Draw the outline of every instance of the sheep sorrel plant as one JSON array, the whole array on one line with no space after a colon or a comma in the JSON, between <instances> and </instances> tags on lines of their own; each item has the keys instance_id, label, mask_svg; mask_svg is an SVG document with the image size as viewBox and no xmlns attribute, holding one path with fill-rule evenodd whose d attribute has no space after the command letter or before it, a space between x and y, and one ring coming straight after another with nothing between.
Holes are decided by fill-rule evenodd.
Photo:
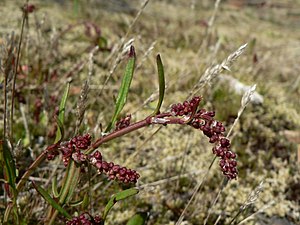
<instances>
[{"instance_id":1,"label":"sheep sorrel plant","mask_svg":"<svg viewBox=\"0 0 300 225\"><path fill-rule=\"evenodd\" d=\"M44 150L29 167L23 175L17 182L16 168L8 140L2 141L2 150L1 161L4 167L5 186L7 194L11 200L8 202L4 218L4 223L20 223L20 216L18 212L18 195L22 190L30 175L40 166L42 162L56 159L60 154L62 159L62 163L66 169L64 177L59 185L54 178L52 185L52 194L32 180L32 185L35 189L46 201L49 205L48 211L41 220L46 224L57 224L58 216L68 224L104 224L109 212L116 202L137 194L139 191L139 187L132 187L137 183L140 176L139 172L127 167L103 160L101 151L97 150L102 145L138 129L152 125L161 125L166 126L170 124L175 124L189 126L200 131L209 138L209 142L213 144L212 151L215 156L220 158L219 165L222 172L227 180L236 179L238 174L237 169L236 154L230 150L230 140L224 136L225 128L222 123L214 119L215 112L206 110L198 106L203 97L195 96L190 99L180 103L173 104L169 110L161 113L160 109L164 99L165 87L165 83L164 70L160 55L157 56L157 63L159 86L159 97L157 105L153 113L142 120L135 122L131 122L131 114L119 120L119 116L125 104L133 76L136 58L134 47L132 45L130 48L128 61L116 101L114 113L111 120L102 136L94 140L90 134L77 135L65 141L63 124L64 122L64 112L70 87L69 83L62 97L57 120L58 127L55 142ZM77 216L72 217L68 212L68 207L74 204L73 200L74 194L80 187L78 186L80 178L86 176L87 172L92 167L96 168L98 174L104 174L108 180L117 182L121 185L125 185L126 189L113 195L107 204L102 215L92 215L92 212L78 212ZM144 224L145 221L135 216L130 220L132 224ZM87 204L85 199L76 202L76 206Z\"/></svg>"}]
</instances>

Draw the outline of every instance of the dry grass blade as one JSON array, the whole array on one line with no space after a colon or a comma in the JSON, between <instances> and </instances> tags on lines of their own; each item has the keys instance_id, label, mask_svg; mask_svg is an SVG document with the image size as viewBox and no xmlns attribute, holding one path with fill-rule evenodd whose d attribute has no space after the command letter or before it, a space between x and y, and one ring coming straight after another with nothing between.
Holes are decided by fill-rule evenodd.
<instances>
[{"instance_id":1,"label":"dry grass blade","mask_svg":"<svg viewBox=\"0 0 300 225\"><path fill-rule=\"evenodd\" d=\"M255 84L249 88L248 91L245 92L242 98L241 102L241 106L238 112L237 118L235 120L233 124L227 134L227 138L228 137L232 134L233 129L236 125L238 122L240 118L240 117L248 104L251 100L252 96L254 93L256 88L256 84Z\"/></svg>"},{"instance_id":2,"label":"dry grass blade","mask_svg":"<svg viewBox=\"0 0 300 225\"><path fill-rule=\"evenodd\" d=\"M99 93L99 96L101 96L103 91L105 88L108 82L112 76L115 71L117 67L124 58L129 51L131 45L132 47L135 39L130 39L129 41L125 43L123 47L121 52L120 52L116 58L112 67L110 70L108 75L102 86L102 88Z\"/></svg>"},{"instance_id":3,"label":"dry grass blade","mask_svg":"<svg viewBox=\"0 0 300 225\"><path fill-rule=\"evenodd\" d=\"M149 47L141 58L139 63L136 68L137 71L142 65L147 58L153 50L155 45L156 45L156 41L155 41L151 43L150 47Z\"/></svg>"},{"instance_id":4,"label":"dry grass blade","mask_svg":"<svg viewBox=\"0 0 300 225\"><path fill-rule=\"evenodd\" d=\"M145 1L141 3L141 6L135 17L129 26L129 27L126 33L121 39L119 44L118 45L111 53L107 58L105 61L105 65L106 64L112 59L115 54L119 54L120 51L133 27L136 23L140 16L144 10L149 1L150 0L145 0ZM118 58L119 56L115 57Z\"/></svg>"},{"instance_id":5,"label":"dry grass blade","mask_svg":"<svg viewBox=\"0 0 300 225\"><path fill-rule=\"evenodd\" d=\"M273 205L274 205L275 201L272 201L270 202L261 208L256 212L247 217L238 223L238 225L243 224L244 224L250 220L256 218L254 217L260 213L263 213L265 210Z\"/></svg>"},{"instance_id":6,"label":"dry grass blade","mask_svg":"<svg viewBox=\"0 0 300 225\"><path fill-rule=\"evenodd\" d=\"M209 28L210 27L213 26L214 22L215 22L215 18L219 7L219 5L221 1L222 0L216 0L215 2L214 9L213 13L208 23Z\"/></svg>"},{"instance_id":7,"label":"dry grass blade","mask_svg":"<svg viewBox=\"0 0 300 225\"><path fill-rule=\"evenodd\" d=\"M16 59L14 71L13 77L12 90L11 108L10 121L11 130L10 131L10 137L13 138L13 126L14 108L15 91L17 72L18 68L20 59L21 49L22 42L23 38L24 29L26 20L28 19L28 16L26 12L24 10L23 15L21 29L19 41L18 46ZM28 4L28 1L27 2Z\"/></svg>"},{"instance_id":8,"label":"dry grass blade","mask_svg":"<svg viewBox=\"0 0 300 225\"><path fill-rule=\"evenodd\" d=\"M89 89L89 85L91 77L94 73L93 63L93 59L95 52L99 49L97 45L90 53L89 55L88 70L88 75L86 80L82 86L80 97L80 98L77 104L77 117L76 124L75 135L77 135L79 130L79 128L82 122L86 108L87 97L88 95Z\"/></svg>"},{"instance_id":9,"label":"dry grass blade","mask_svg":"<svg viewBox=\"0 0 300 225\"><path fill-rule=\"evenodd\" d=\"M171 181L176 181L182 178L189 177L192 175L197 175L203 173L204 171L200 170L202 171L193 171L182 174L167 178L152 182L153 183L142 184L144 185L139 186L139 189L147 189L147 188L159 185L170 182Z\"/></svg>"},{"instance_id":10,"label":"dry grass blade","mask_svg":"<svg viewBox=\"0 0 300 225\"><path fill-rule=\"evenodd\" d=\"M215 20L219 7L221 0L216 0L214 6L214 10L207 24L207 28L206 28L204 37L200 47L197 53L199 55L203 50L206 45L207 47L207 43L209 42L210 35L211 37L212 28L214 24Z\"/></svg>"},{"instance_id":11,"label":"dry grass blade","mask_svg":"<svg viewBox=\"0 0 300 225\"><path fill-rule=\"evenodd\" d=\"M119 64L124 57L124 52L127 53L129 49L129 47L133 45L133 43L134 39L130 39L126 44L125 42L134 25L135 25L138 19L142 13L149 1L150 0L144 0L146 1L142 2L141 6L135 17L129 27L126 33L121 39L119 44L115 47L111 53L106 59L104 63L104 64L108 64L108 63L117 53L117 56L116 56L111 70L110 70L108 75L104 83L102 88L99 93L99 97L101 95L109 80ZM122 51L120 50L123 49Z\"/></svg>"},{"instance_id":12,"label":"dry grass blade","mask_svg":"<svg viewBox=\"0 0 300 225\"><path fill-rule=\"evenodd\" d=\"M259 196L259 195L263 190L263 185L264 181L261 181L257 187L250 193L247 199L244 203L240 208L239 212L235 215L229 224L232 224L243 211L248 207L256 202Z\"/></svg>"},{"instance_id":13,"label":"dry grass blade","mask_svg":"<svg viewBox=\"0 0 300 225\"><path fill-rule=\"evenodd\" d=\"M246 47L247 47L247 44L244 44L238 49L227 57L222 63L208 68L205 72L201 77L197 84L194 87L189 97L196 95L196 93L206 85L210 83L215 78L223 71L225 70L230 71L230 68L234 61L236 61L239 56L244 52Z\"/></svg>"},{"instance_id":14,"label":"dry grass blade","mask_svg":"<svg viewBox=\"0 0 300 225\"><path fill-rule=\"evenodd\" d=\"M225 183L225 179L223 178L222 184L219 186L221 186L219 191L218 191L217 195L214 200L209 209L207 215L206 219L205 217L204 225L206 225L207 222L211 214L213 208L216 204L227 183Z\"/></svg>"},{"instance_id":15,"label":"dry grass blade","mask_svg":"<svg viewBox=\"0 0 300 225\"><path fill-rule=\"evenodd\" d=\"M12 63L15 58L14 52L15 52L16 47L16 43L14 33L11 33L11 35L5 37L4 41L1 47L1 53L0 70L4 77L3 88L3 137L6 137L8 133L7 128L8 130L8 128L7 124L9 115L8 114L8 104L7 100L8 96L8 84L11 80L13 75L13 63Z\"/></svg>"}]
</instances>

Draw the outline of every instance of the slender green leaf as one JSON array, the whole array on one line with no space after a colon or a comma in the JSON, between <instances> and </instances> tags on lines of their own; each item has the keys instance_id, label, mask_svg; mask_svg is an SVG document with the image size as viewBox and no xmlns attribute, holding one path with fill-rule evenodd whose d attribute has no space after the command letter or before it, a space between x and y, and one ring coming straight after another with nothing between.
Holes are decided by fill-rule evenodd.
<instances>
[{"instance_id":1,"label":"slender green leaf","mask_svg":"<svg viewBox=\"0 0 300 225\"><path fill-rule=\"evenodd\" d=\"M88 208L90 202L90 198L88 193L87 192L84 196L84 197L81 208L84 210Z\"/></svg>"},{"instance_id":2,"label":"slender green leaf","mask_svg":"<svg viewBox=\"0 0 300 225\"><path fill-rule=\"evenodd\" d=\"M65 107L69 91L70 87L70 82L68 82L67 87L66 87L60 103L59 112L59 114L57 120L58 128L56 134L55 142L53 143L56 143L62 139L63 137L64 130L63 128L65 112Z\"/></svg>"},{"instance_id":3,"label":"slender green leaf","mask_svg":"<svg viewBox=\"0 0 300 225\"><path fill-rule=\"evenodd\" d=\"M62 187L59 194L59 201L61 204L65 204L69 202L71 199L73 193L78 183L79 179L80 171L80 167L77 167L74 161L71 161L68 166L67 169L65 177L63 181Z\"/></svg>"},{"instance_id":4,"label":"slender green leaf","mask_svg":"<svg viewBox=\"0 0 300 225\"><path fill-rule=\"evenodd\" d=\"M74 171L74 173L70 174L71 178L72 178L70 184L68 191L68 192L65 202L66 203L70 202L73 196L73 194L78 184L80 176L80 168L76 168Z\"/></svg>"},{"instance_id":5,"label":"slender green leaf","mask_svg":"<svg viewBox=\"0 0 300 225\"><path fill-rule=\"evenodd\" d=\"M133 217L132 216L126 224L127 225L144 225L146 223L147 213L139 213L135 214Z\"/></svg>"},{"instance_id":6,"label":"slender green leaf","mask_svg":"<svg viewBox=\"0 0 300 225\"><path fill-rule=\"evenodd\" d=\"M78 201L73 201L69 203L68 204L68 205L73 207L80 206L81 204L81 208L86 209L86 206L87 208L89 202L89 198L88 194L85 194L83 199L77 200Z\"/></svg>"},{"instance_id":7,"label":"slender green leaf","mask_svg":"<svg viewBox=\"0 0 300 225\"><path fill-rule=\"evenodd\" d=\"M4 161L4 176L7 180L8 183L15 192L16 189L16 168L15 161L13 157L10 149L8 145L7 140L3 140L2 143L3 158L2 160ZM1 164L3 163L2 161ZM0 157L2 158L2 156Z\"/></svg>"},{"instance_id":8,"label":"slender green leaf","mask_svg":"<svg viewBox=\"0 0 300 225\"><path fill-rule=\"evenodd\" d=\"M45 190L40 186L36 185L35 182L32 182L34 187L43 198L54 208L59 212L64 215L67 219L71 219L72 218L65 209L61 208L63 207L61 206L48 194L46 190Z\"/></svg>"},{"instance_id":9,"label":"slender green leaf","mask_svg":"<svg viewBox=\"0 0 300 225\"><path fill-rule=\"evenodd\" d=\"M155 115L159 113L164 97L165 89L165 85L164 68L161 59L160 55L158 53L157 58L157 67L158 71L159 87L159 98L156 109L155 110L153 113L153 115Z\"/></svg>"},{"instance_id":10,"label":"slender green leaf","mask_svg":"<svg viewBox=\"0 0 300 225\"><path fill-rule=\"evenodd\" d=\"M134 188L132 188L120 192L112 196L108 203L107 204L105 208L103 216L103 220L105 220L109 212L116 202L120 201L137 194L139 192L138 189Z\"/></svg>"},{"instance_id":11,"label":"slender green leaf","mask_svg":"<svg viewBox=\"0 0 300 225\"><path fill-rule=\"evenodd\" d=\"M126 67L124 75L122 81L120 89L116 100L115 111L110 123L109 124L105 131L105 132L109 132L116 121L126 102L128 94L132 79L134 71L136 57L135 55L135 51L133 46L132 45L130 51L129 56L129 60Z\"/></svg>"},{"instance_id":12,"label":"slender green leaf","mask_svg":"<svg viewBox=\"0 0 300 225\"><path fill-rule=\"evenodd\" d=\"M83 199L79 200L68 203L69 206L75 207L81 205L83 203Z\"/></svg>"},{"instance_id":13,"label":"slender green leaf","mask_svg":"<svg viewBox=\"0 0 300 225\"><path fill-rule=\"evenodd\" d=\"M59 194L57 184L57 178L55 175L52 180L52 193L55 198L58 198L59 196Z\"/></svg>"},{"instance_id":14,"label":"slender green leaf","mask_svg":"<svg viewBox=\"0 0 300 225\"><path fill-rule=\"evenodd\" d=\"M59 119L58 117L54 118L56 119L57 127L58 128L56 133L56 137L54 143L57 143L63 139L64 135L64 128L63 124Z\"/></svg>"}]
</instances>

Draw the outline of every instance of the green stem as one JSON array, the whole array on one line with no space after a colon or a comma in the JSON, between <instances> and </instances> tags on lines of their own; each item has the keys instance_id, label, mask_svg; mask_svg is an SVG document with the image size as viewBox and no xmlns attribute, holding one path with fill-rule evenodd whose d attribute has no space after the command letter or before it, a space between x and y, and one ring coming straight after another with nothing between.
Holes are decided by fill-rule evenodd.
<instances>
[{"instance_id":1,"label":"green stem","mask_svg":"<svg viewBox=\"0 0 300 225\"><path fill-rule=\"evenodd\" d=\"M62 189L60 193L59 202L59 204L63 206L64 205L70 200L71 200L71 195L72 195L76 185L78 183L80 171L80 167L77 167L74 161L71 161L69 165L69 167L65 175L64 181L62 185ZM50 207L50 212L48 215L47 221L49 221L48 225L54 224L56 218L58 214L58 211L56 210L52 211L53 209L54 208Z\"/></svg>"}]
</instances>

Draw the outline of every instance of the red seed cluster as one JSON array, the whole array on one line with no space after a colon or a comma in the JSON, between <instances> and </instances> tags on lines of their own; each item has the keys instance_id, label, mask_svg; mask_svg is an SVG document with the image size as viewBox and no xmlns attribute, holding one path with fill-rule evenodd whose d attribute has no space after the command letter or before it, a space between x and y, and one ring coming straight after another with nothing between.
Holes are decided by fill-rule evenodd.
<instances>
[{"instance_id":1,"label":"red seed cluster","mask_svg":"<svg viewBox=\"0 0 300 225\"><path fill-rule=\"evenodd\" d=\"M213 148L213 153L221 159L219 163L219 165L224 175L228 177L228 179L234 179L236 178L238 173L237 168L236 154L230 150L230 142L229 140L225 138L221 138L218 145Z\"/></svg>"},{"instance_id":2,"label":"red seed cluster","mask_svg":"<svg viewBox=\"0 0 300 225\"><path fill-rule=\"evenodd\" d=\"M213 148L213 152L216 156L220 157L219 165L224 175L229 179L235 179L238 173L237 168L236 154L230 150L230 140L224 137L225 128L222 123L214 119L215 112L211 111L207 111L204 109L199 109L192 120L188 124L196 129L200 129L203 133L205 135L209 138L209 142L215 144L215 147Z\"/></svg>"},{"instance_id":3,"label":"red seed cluster","mask_svg":"<svg viewBox=\"0 0 300 225\"><path fill-rule=\"evenodd\" d=\"M26 4L22 7L22 11L28 14L33 12L33 10L34 12L36 8L35 5L31 4Z\"/></svg>"},{"instance_id":4,"label":"red seed cluster","mask_svg":"<svg viewBox=\"0 0 300 225\"><path fill-rule=\"evenodd\" d=\"M93 154L89 155L85 154L81 151L86 149L90 146L91 142L91 136L88 134L81 136L77 136L73 138L67 142L61 143L58 149L62 152L64 165L67 166L71 159L77 163L81 165L85 165L88 163L90 163L97 168L98 172L101 174L103 173L107 175L110 180L116 180L120 181L124 183L136 183L140 175L135 171L122 166L116 165L112 162L107 162L103 160L101 154L98 150ZM52 159L60 153L56 150L48 151L47 158Z\"/></svg>"},{"instance_id":5,"label":"red seed cluster","mask_svg":"<svg viewBox=\"0 0 300 225\"><path fill-rule=\"evenodd\" d=\"M49 160L54 160L57 155L58 157L59 153L59 152L56 146L54 145L50 146L46 149L47 155L46 154L47 160L51 161ZM51 146L55 146L53 147Z\"/></svg>"},{"instance_id":6,"label":"red seed cluster","mask_svg":"<svg viewBox=\"0 0 300 225\"><path fill-rule=\"evenodd\" d=\"M176 116L180 116L187 115L191 113L192 113L193 109L196 105L196 108L199 104L201 100L201 97L197 96L188 101L184 101L183 103L180 103L172 105L171 110L172 113Z\"/></svg>"},{"instance_id":7,"label":"red seed cluster","mask_svg":"<svg viewBox=\"0 0 300 225\"><path fill-rule=\"evenodd\" d=\"M120 130L129 126L130 124L131 116L130 114L128 115L124 118L120 119L116 124L116 126L115 130Z\"/></svg>"},{"instance_id":8,"label":"red seed cluster","mask_svg":"<svg viewBox=\"0 0 300 225\"><path fill-rule=\"evenodd\" d=\"M81 150L85 150L86 149L90 146L91 142L91 136L88 134L86 134L82 136L77 136L73 138L69 141L61 144L60 147L61 153L62 151L64 165L67 166L70 160L70 158L73 158L75 162L79 163L82 162L86 161L86 155L81 152Z\"/></svg>"},{"instance_id":9,"label":"red seed cluster","mask_svg":"<svg viewBox=\"0 0 300 225\"><path fill-rule=\"evenodd\" d=\"M128 168L117 165L112 162L107 162L103 160L102 161L102 157L101 152L97 151L92 155L91 155L89 161L90 159L91 164L95 166L100 174L104 173L105 174L107 175L110 180L116 180L120 181L124 183L136 183L138 179L140 176L135 170L129 169Z\"/></svg>"},{"instance_id":10,"label":"red seed cluster","mask_svg":"<svg viewBox=\"0 0 300 225\"><path fill-rule=\"evenodd\" d=\"M94 217L92 217L89 213L85 212L86 213L83 213L79 216L78 217L74 217L70 220L66 222L66 225L100 225L102 223L102 219L101 217L97 215Z\"/></svg>"}]
</instances>

